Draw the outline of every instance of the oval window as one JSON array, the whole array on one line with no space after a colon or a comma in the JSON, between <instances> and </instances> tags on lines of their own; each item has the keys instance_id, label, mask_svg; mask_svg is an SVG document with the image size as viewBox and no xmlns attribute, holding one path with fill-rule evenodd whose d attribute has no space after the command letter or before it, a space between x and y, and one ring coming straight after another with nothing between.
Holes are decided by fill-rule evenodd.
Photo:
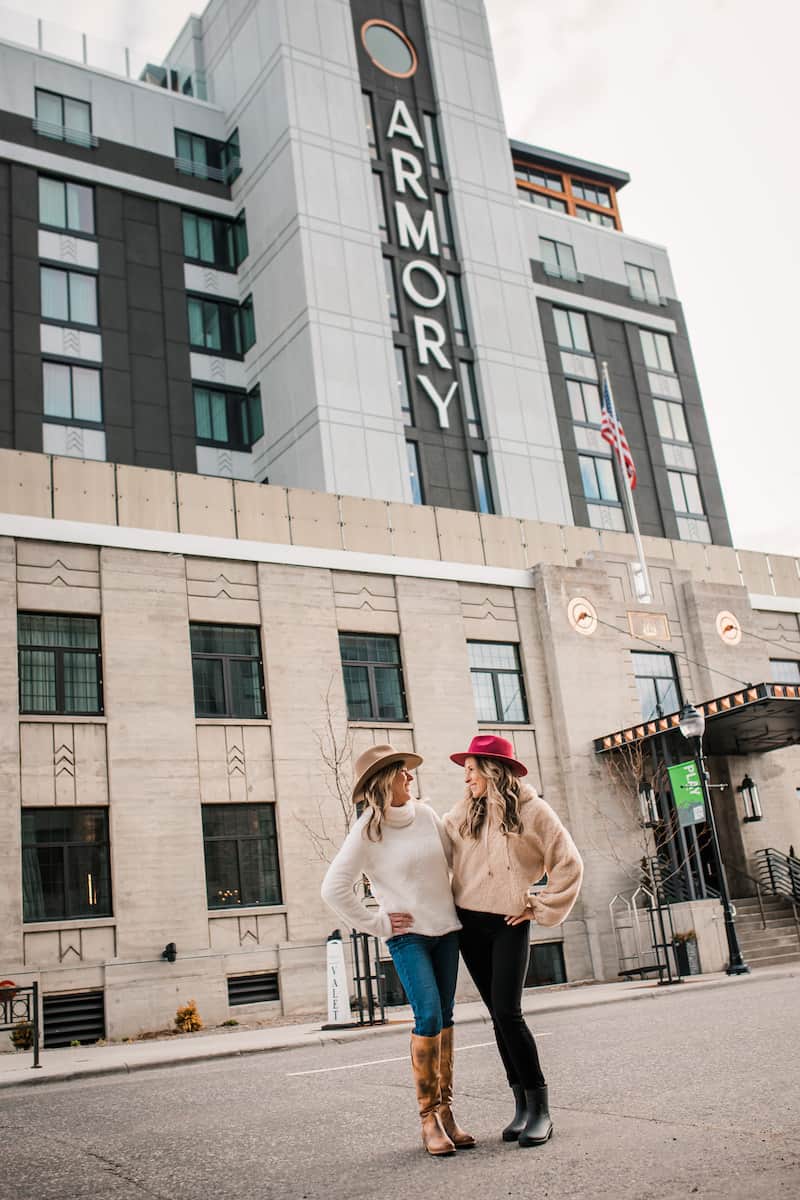
<instances>
[{"instance_id":1,"label":"oval window","mask_svg":"<svg viewBox=\"0 0 800 1200\"><path fill-rule=\"evenodd\" d=\"M418 65L417 54L410 40L396 27L385 21L378 19L365 22L362 28L362 42L372 62L384 72L395 77L406 78L414 74Z\"/></svg>"}]
</instances>

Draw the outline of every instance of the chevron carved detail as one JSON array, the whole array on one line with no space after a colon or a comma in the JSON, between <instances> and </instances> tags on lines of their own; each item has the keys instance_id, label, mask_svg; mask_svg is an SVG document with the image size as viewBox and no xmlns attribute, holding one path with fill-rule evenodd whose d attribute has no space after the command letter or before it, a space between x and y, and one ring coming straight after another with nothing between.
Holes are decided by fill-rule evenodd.
<instances>
[{"instance_id":1,"label":"chevron carved detail","mask_svg":"<svg viewBox=\"0 0 800 1200\"><path fill-rule=\"evenodd\" d=\"M71 943L64 945L62 944L59 955L60 961L62 962L71 954L75 956L80 961L82 958L82 954L79 948Z\"/></svg>"},{"instance_id":2,"label":"chevron carved detail","mask_svg":"<svg viewBox=\"0 0 800 1200\"><path fill-rule=\"evenodd\" d=\"M227 759L228 771L229 777L237 773L244 776L245 772L245 762L243 750L236 746L232 746L229 751Z\"/></svg>"},{"instance_id":3,"label":"chevron carved detail","mask_svg":"<svg viewBox=\"0 0 800 1200\"><path fill-rule=\"evenodd\" d=\"M259 940L257 934L251 929L246 929L240 932L240 945L244 944L248 939L257 944Z\"/></svg>"},{"instance_id":4,"label":"chevron carved detail","mask_svg":"<svg viewBox=\"0 0 800 1200\"><path fill-rule=\"evenodd\" d=\"M80 336L77 330L64 328L62 331L62 344L65 353L74 354L78 354L80 350Z\"/></svg>"},{"instance_id":5,"label":"chevron carved detail","mask_svg":"<svg viewBox=\"0 0 800 1200\"><path fill-rule=\"evenodd\" d=\"M63 259L70 259L77 262L77 239L62 235L60 238L60 251Z\"/></svg>"},{"instance_id":6,"label":"chevron carved detail","mask_svg":"<svg viewBox=\"0 0 800 1200\"><path fill-rule=\"evenodd\" d=\"M74 777L74 756L73 752L69 746L63 744L56 749L55 756L55 772L56 776L64 773Z\"/></svg>"},{"instance_id":7,"label":"chevron carved detail","mask_svg":"<svg viewBox=\"0 0 800 1200\"><path fill-rule=\"evenodd\" d=\"M225 365L223 360L218 358L212 358L210 364L210 372L213 379L223 382L225 381Z\"/></svg>"}]
</instances>

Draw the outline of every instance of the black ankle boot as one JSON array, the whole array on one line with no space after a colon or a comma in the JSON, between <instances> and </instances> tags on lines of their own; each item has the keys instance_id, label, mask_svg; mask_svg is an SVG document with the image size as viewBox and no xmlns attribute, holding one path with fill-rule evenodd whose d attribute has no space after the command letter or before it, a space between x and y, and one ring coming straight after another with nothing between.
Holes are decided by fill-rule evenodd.
<instances>
[{"instance_id":1,"label":"black ankle boot","mask_svg":"<svg viewBox=\"0 0 800 1200\"><path fill-rule=\"evenodd\" d=\"M512 1120L502 1131L502 1140L507 1142L516 1141L526 1125L527 1119L527 1110L525 1092L521 1085L512 1085L512 1090L515 1098L516 1106L515 1114Z\"/></svg>"},{"instance_id":2,"label":"black ankle boot","mask_svg":"<svg viewBox=\"0 0 800 1200\"><path fill-rule=\"evenodd\" d=\"M527 1120L525 1125L518 1135L518 1145L526 1147L535 1146L544 1144L551 1136L553 1132L553 1127L548 1108L548 1090L546 1085L525 1091L524 1095L527 1109Z\"/></svg>"}]
</instances>

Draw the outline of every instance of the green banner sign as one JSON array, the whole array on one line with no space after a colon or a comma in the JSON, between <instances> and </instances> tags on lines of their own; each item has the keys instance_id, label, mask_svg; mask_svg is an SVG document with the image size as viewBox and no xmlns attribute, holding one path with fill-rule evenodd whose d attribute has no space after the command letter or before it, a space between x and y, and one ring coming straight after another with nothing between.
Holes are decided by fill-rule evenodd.
<instances>
[{"instance_id":1,"label":"green banner sign","mask_svg":"<svg viewBox=\"0 0 800 1200\"><path fill-rule=\"evenodd\" d=\"M672 792L681 828L703 823L706 818L702 787L697 763L693 760L688 760L668 768Z\"/></svg>"}]
</instances>

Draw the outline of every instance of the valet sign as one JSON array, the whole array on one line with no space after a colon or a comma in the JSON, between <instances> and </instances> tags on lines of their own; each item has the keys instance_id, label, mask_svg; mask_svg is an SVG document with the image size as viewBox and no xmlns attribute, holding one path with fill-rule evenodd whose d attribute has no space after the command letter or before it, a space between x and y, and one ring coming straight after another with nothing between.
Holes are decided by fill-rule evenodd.
<instances>
[{"instance_id":1,"label":"valet sign","mask_svg":"<svg viewBox=\"0 0 800 1200\"><path fill-rule=\"evenodd\" d=\"M447 336L444 326L431 312L446 303L447 279L435 260L441 255L435 214L424 186L423 140L405 101L398 99L393 106L385 138L390 157L390 177L394 195L393 203L398 242L402 249L416 251L418 256L403 265L399 282L412 310L413 345L417 366L416 381L435 407L441 429L450 428L448 410L459 386L453 366L443 349ZM428 206L416 220L407 205L411 195ZM435 385L430 376L430 368L434 363L446 374L444 387Z\"/></svg>"}]
</instances>

